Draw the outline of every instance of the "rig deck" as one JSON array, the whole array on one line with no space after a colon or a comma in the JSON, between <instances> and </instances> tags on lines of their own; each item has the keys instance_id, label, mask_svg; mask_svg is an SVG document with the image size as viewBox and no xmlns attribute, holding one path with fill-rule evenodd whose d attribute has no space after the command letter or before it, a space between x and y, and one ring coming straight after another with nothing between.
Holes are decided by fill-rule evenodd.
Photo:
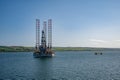
<instances>
[{"instance_id":1,"label":"rig deck","mask_svg":"<svg viewBox=\"0 0 120 80\"><path fill-rule=\"evenodd\" d=\"M43 23L43 28L41 36L41 45L40 42L40 20L38 19L36 19L36 44L35 49L33 55L35 58L46 57L50 57L54 56L54 52L52 50L52 21L50 18L48 21L48 38L47 37L47 23L45 20ZM48 44L47 46L47 40L45 39L48 39Z\"/></svg>"}]
</instances>

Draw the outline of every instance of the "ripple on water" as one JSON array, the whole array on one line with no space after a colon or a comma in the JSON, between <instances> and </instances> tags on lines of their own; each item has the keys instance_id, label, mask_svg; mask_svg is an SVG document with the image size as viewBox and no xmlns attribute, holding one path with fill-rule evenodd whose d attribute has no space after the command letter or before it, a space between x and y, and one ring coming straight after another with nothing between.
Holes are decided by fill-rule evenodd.
<instances>
[{"instance_id":1,"label":"ripple on water","mask_svg":"<svg viewBox=\"0 0 120 80\"><path fill-rule=\"evenodd\" d=\"M120 56L119 52L116 51L112 52L102 52L105 54L101 55L93 55L95 54L91 51L76 51L78 52L72 51L67 51L63 52L56 52L56 56L52 58L47 59L43 59L33 58L32 54L28 52L16 53L15 52L13 53L0 54L0 80L120 80Z\"/></svg>"}]
</instances>

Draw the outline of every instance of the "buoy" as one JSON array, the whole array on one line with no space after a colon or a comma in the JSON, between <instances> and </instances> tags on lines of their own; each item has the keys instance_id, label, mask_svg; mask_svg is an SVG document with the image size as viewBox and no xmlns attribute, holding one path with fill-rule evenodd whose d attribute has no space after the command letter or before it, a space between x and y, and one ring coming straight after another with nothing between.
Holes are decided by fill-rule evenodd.
<instances>
[{"instance_id":1,"label":"buoy","mask_svg":"<svg viewBox=\"0 0 120 80\"><path fill-rule=\"evenodd\" d=\"M97 55L97 52L95 52L95 55Z\"/></svg>"}]
</instances>

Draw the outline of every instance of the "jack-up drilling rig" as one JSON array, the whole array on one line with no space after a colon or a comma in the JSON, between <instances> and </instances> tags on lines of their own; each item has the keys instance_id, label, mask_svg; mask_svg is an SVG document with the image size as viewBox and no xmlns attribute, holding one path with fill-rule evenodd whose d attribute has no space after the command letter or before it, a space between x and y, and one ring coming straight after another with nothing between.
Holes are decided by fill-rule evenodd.
<instances>
[{"instance_id":1,"label":"jack-up drilling rig","mask_svg":"<svg viewBox=\"0 0 120 80\"><path fill-rule=\"evenodd\" d=\"M41 45L40 42L40 20L38 19L36 19L36 44L35 49L33 55L35 58L44 57L50 57L54 56L54 52L52 50L52 19L49 19L48 22L48 29L47 27L47 23L45 20L43 23L43 28L41 36ZM47 43L47 35L48 37L48 46ZM48 30L48 36L47 33L47 28Z\"/></svg>"}]
</instances>

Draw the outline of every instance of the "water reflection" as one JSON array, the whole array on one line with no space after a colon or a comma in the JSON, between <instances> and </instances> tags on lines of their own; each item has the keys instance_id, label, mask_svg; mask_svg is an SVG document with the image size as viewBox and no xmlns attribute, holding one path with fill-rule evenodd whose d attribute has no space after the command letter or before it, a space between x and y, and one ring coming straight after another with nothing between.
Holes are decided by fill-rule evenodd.
<instances>
[{"instance_id":1,"label":"water reflection","mask_svg":"<svg viewBox=\"0 0 120 80\"><path fill-rule=\"evenodd\" d=\"M35 58L34 64L33 67L35 68L32 68L36 70L33 70L34 79L35 78L40 79L47 80L52 78L53 68L52 63L53 65L52 60L54 58Z\"/></svg>"}]
</instances>

